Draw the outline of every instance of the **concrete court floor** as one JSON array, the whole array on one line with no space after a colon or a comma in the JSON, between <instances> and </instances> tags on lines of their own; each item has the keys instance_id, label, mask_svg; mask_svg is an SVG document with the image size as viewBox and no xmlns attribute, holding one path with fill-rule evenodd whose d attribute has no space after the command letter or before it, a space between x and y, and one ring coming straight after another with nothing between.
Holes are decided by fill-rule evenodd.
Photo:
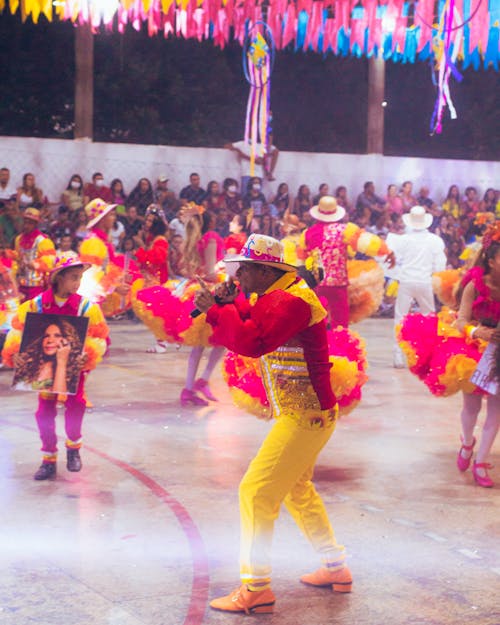
<instances>
[{"instance_id":1,"label":"concrete court floor","mask_svg":"<svg viewBox=\"0 0 500 625\"><path fill-rule=\"evenodd\" d=\"M238 482L269 426L233 407L219 371L212 386L220 401L203 410L180 409L178 397L185 373L188 350L171 348L163 355L144 354L152 337L141 324L113 322L111 354L89 379L88 393L95 406L84 420L83 472L68 474L61 456L57 481L37 483L31 477L39 462L39 444L33 418L35 395L9 392L12 371L0 370L0 624L5 625L204 625L248 623L247 617L272 625L500 625L500 467L492 471L498 487L487 490L474 485L470 472L461 475L454 466L458 447L460 398L435 399L406 371L391 368L391 320L370 319L354 327L366 340L370 369L362 404L342 421L319 460L315 480L326 502L338 539L348 547L355 584L352 595L335 595L328 589L313 589L298 583L299 574L316 568L317 559L284 510L275 527L273 587L278 598L274 615L229 615L209 610L207 600L238 586ZM500 466L500 445L497 439L492 460ZM62 439L62 420L57 425Z\"/></svg>"}]
</instances>

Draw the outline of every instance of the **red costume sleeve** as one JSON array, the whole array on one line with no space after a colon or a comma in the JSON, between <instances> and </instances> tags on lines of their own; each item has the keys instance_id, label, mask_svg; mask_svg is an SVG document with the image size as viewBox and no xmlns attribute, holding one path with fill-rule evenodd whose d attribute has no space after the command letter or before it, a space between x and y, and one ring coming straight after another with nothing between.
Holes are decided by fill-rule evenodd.
<instances>
[{"instance_id":1,"label":"red costume sleeve","mask_svg":"<svg viewBox=\"0 0 500 625\"><path fill-rule=\"evenodd\" d=\"M322 410L328 410L337 403L331 387L328 344L325 321L309 326L311 310L309 305L303 300L281 290L276 290L261 297L253 307L246 300L238 298L235 303L222 306L215 305L207 312L207 320L214 328L213 337L215 341L242 355L253 357L259 357L278 348L295 337L302 346L311 382L319 401Z\"/></svg>"},{"instance_id":2,"label":"red costume sleeve","mask_svg":"<svg viewBox=\"0 0 500 625\"><path fill-rule=\"evenodd\" d=\"M207 321L213 326L213 340L215 344L222 344L231 350L243 355L256 358L275 350L307 327L311 316L310 307L306 302L281 290L276 290L262 296L253 307L245 309L243 303L212 306L207 313Z\"/></svg>"}]
</instances>

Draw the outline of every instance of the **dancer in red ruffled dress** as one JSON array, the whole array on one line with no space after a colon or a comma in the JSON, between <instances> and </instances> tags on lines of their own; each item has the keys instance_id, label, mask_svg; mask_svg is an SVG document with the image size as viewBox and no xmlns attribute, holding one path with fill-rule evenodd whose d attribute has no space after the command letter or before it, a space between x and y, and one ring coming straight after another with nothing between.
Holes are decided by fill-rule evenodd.
<instances>
[{"instance_id":1,"label":"dancer in red ruffled dress","mask_svg":"<svg viewBox=\"0 0 500 625\"><path fill-rule=\"evenodd\" d=\"M472 470L476 484L490 488L494 483L487 473L491 466L487 461L500 425L500 397L494 384L485 386L489 392L475 385L471 379L488 343L500 343L500 330L496 328L500 322L500 222L496 222L484 235L481 250L475 265L462 279L458 316L446 312L425 317L421 315L408 315L403 321L398 334L400 344L408 359L410 370L426 384L434 395L444 396L463 391L463 406L461 414L462 430L462 445L456 458L459 471L466 471L470 466L476 441L473 434L481 407L482 397L486 396L487 412L478 449ZM488 376L491 383L498 382L493 375Z\"/></svg>"},{"instance_id":2,"label":"dancer in red ruffled dress","mask_svg":"<svg viewBox=\"0 0 500 625\"><path fill-rule=\"evenodd\" d=\"M188 215L186 223L186 235L183 252L182 267L185 278L181 280L169 280L165 284L144 288L137 292L133 290L134 312L154 333L157 338L168 342L193 347L189 357L186 383L181 393L181 405L208 406L207 399L212 401L216 400L209 387L208 382L212 372L222 356L224 348L214 345L211 338L212 330L205 320L205 315L192 317L190 313L195 309L194 297L200 287L196 275L212 283L224 278L216 273L216 265L224 257L224 240L213 230L214 222L213 214L194 204L181 209ZM204 347L212 347L205 370L200 378L196 378ZM196 393L201 392L206 399Z\"/></svg>"}]
</instances>

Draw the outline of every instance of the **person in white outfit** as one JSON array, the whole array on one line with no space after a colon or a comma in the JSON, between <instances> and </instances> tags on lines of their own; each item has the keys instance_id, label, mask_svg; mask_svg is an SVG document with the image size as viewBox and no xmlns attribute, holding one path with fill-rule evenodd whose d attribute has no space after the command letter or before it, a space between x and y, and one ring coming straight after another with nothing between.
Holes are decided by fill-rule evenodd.
<instances>
[{"instance_id":1,"label":"person in white outfit","mask_svg":"<svg viewBox=\"0 0 500 625\"><path fill-rule=\"evenodd\" d=\"M432 215L426 212L425 208L421 206L414 206L410 211L402 216L404 222L407 229L404 235L389 235L387 243L394 252L399 270L399 287L395 305L394 320L395 327L400 324L403 317L409 313L413 300L416 301L421 313L425 315L435 311L435 306L431 280L433 272L443 271L446 267L446 259L444 243L440 237L427 231L433 220ZM404 356L395 339L393 354L394 358L393 364L395 368L405 368Z\"/></svg>"}]
</instances>

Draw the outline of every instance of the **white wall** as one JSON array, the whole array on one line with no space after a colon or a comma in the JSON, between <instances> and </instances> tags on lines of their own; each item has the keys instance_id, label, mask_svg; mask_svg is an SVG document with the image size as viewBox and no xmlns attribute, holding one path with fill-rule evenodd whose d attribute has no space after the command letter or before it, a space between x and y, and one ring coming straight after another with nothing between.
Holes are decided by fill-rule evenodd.
<instances>
[{"instance_id":1,"label":"white wall","mask_svg":"<svg viewBox=\"0 0 500 625\"><path fill-rule=\"evenodd\" d=\"M170 179L170 187L178 193L188 182L189 174L194 171L200 173L203 187L212 179L221 182L226 176L238 178L248 174L248 161L240 162L233 152L223 149L120 144L112 143L94 143L88 140L67 140L12 137L0 137L0 167L5 166L11 170L11 180L17 186L25 172L34 172L38 184L52 202L57 202L71 175L78 172L88 182L93 172L101 170L107 183L114 177L122 178L126 192L130 192L141 176L153 180L164 172ZM301 183L309 184L314 194L320 183L327 182L332 189L341 184L346 186L353 200L362 189L363 182L374 180L377 193L384 196L388 183L400 184L405 180L412 180L416 192L423 184L430 188L432 198L439 203L444 197L451 184L458 184L462 192L467 185L476 186L481 196L488 187L500 188L500 163L491 161L473 161L343 154L280 152L275 174L276 181L265 184L264 193L271 194L280 182L287 182L293 195Z\"/></svg>"}]
</instances>

